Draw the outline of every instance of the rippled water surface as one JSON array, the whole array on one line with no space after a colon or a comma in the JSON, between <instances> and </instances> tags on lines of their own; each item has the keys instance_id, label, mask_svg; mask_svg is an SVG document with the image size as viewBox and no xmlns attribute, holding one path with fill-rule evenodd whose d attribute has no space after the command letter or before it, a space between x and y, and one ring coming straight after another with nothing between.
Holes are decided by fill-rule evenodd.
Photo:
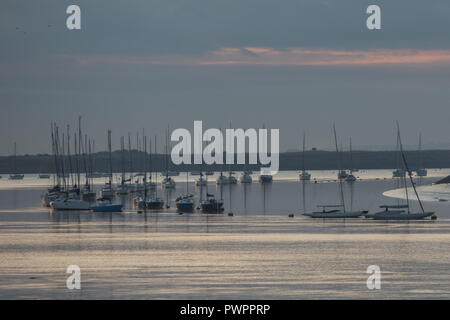
<instances>
[{"instance_id":1,"label":"rippled water surface","mask_svg":"<svg viewBox=\"0 0 450 320\"><path fill-rule=\"evenodd\" d=\"M123 213L53 212L40 206L39 198L45 184L31 177L18 182L2 180L0 184L0 298L55 299L284 299L436 298L450 299L450 206L448 202L424 201L427 210L434 210L439 218L435 221L401 222L372 221L363 219L331 220L311 220L299 214L305 210L313 210L317 204L340 202L337 186L332 172L321 172L319 182L298 183L296 173L286 173L270 185L263 186L259 184L226 186L221 190L211 183L207 190L224 198L226 210L224 215L214 216L197 213L180 215L174 211L174 198L187 189L182 177L178 177L177 189L166 194L159 190L161 196L170 203L172 208L159 212L138 213L131 209L129 197L119 198L126 205ZM398 181L387 178L390 172L368 171L360 173L362 180L345 186L345 201L348 208L374 210L382 203L396 203L404 200L384 197L382 192L398 188ZM81 290L70 291L66 287L66 267L77 264L81 269ZM382 272L381 290L367 290L368 265L379 265ZM437 171L417 184L428 185L447 172ZM191 192L197 191L190 183ZM235 216L226 215L231 210ZM295 218L287 217L294 212Z\"/></svg>"}]
</instances>

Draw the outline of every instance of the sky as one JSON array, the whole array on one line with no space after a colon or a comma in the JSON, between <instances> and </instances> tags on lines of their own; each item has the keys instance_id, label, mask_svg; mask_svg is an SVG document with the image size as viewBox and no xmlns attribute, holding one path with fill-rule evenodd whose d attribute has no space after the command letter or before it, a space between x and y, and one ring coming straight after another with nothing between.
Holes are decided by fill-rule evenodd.
<instances>
[{"instance_id":1,"label":"sky","mask_svg":"<svg viewBox=\"0 0 450 320\"><path fill-rule=\"evenodd\" d=\"M347 147L350 136L355 149L391 149L395 147L395 120L399 120L405 145L416 146L421 132L424 148L450 148L450 2L446 0L425 1L421 0L372 1L356 0L169 0L97 1L2 0L0 6L0 155L11 154L16 141L19 154L49 153L50 121L56 121L63 129L68 124L75 128L78 116L82 115L84 132L96 140L96 150L106 149L107 128L113 131L113 148L119 148L120 137L144 128L147 135L158 135L161 149L165 127L193 129L193 120L202 120L205 128L257 128L262 126L280 129L280 151L298 149L303 131L307 137L307 147L329 149L333 146L332 126L335 122L340 142ZM372 3L381 7L381 30L367 30L366 25L366 9ZM68 30L66 9L72 3L81 7L81 30Z\"/></svg>"}]
</instances>

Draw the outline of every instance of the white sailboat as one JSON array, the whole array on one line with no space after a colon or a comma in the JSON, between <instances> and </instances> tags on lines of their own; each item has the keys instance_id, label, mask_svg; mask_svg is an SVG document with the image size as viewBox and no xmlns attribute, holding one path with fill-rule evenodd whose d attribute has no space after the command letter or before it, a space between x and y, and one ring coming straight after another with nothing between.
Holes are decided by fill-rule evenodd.
<instances>
[{"instance_id":1,"label":"white sailboat","mask_svg":"<svg viewBox=\"0 0 450 320\"><path fill-rule=\"evenodd\" d=\"M102 198L108 200L112 200L115 196L115 192L112 185L113 176L112 161L111 140L111 130L108 130L108 142L109 162L109 181L105 183L100 192L101 199Z\"/></svg>"},{"instance_id":2,"label":"white sailboat","mask_svg":"<svg viewBox=\"0 0 450 320\"><path fill-rule=\"evenodd\" d=\"M394 178L404 178L406 175L406 171L402 168L400 166L401 161L400 159L400 155L398 151L400 150L399 141L397 136L396 152L397 150L396 163L396 169L393 171L392 176Z\"/></svg>"},{"instance_id":3,"label":"white sailboat","mask_svg":"<svg viewBox=\"0 0 450 320\"><path fill-rule=\"evenodd\" d=\"M51 202L50 201L50 206L52 209L59 210L89 210L90 208L90 204L84 200L67 198L68 197L60 197Z\"/></svg>"},{"instance_id":4,"label":"white sailboat","mask_svg":"<svg viewBox=\"0 0 450 320\"><path fill-rule=\"evenodd\" d=\"M306 136L304 132L303 134L303 138L302 155L302 170L299 175L300 180L309 181L311 178L311 174L308 173L305 168L305 144Z\"/></svg>"},{"instance_id":5,"label":"white sailboat","mask_svg":"<svg viewBox=\"0 0 450 320\"><path fill-rule=\"evenodd\" d=\"M121 140L121 165L122 169L121 182L119 186L117 188L116 193L119 195L127 195L129 192L129 187L127 183L126 182L125 163L125 153L124 138L122 135Z\"/></svg>"},{"instance_id":6,"label":"white sailboat","mask_svg":"<svg viewBox=\"0 0 450 320\"><path fill-rule=\"evenodd\" d=\"M353 166L353 156L352 145L352 141L350 137L349 149L350 155L350 168L346 177L345 176L345 181L348 182L353 182L357 180L357 179L353 174L354 171Z\"/></svg>"},{"instance_id":7,"label":"white sailboat","mask_svg":"<svg viewBox=\"0 0 450 320\"><path fill-rule=\"evenodd\" d=\"M169 153L168 149L169 137L169 128L167 128L166 142L165 151L165 157L166 167L165 174L165 178L162 180L161 185L163 189L175 189L176 185L176 183L171 177L169 169Z\"/></svg>"},{"instance_id":8,"label":"white sailboat","mask_svg":"<svg viewBox=\"0 0 450 320\"><path fill-rule=\"evenodd\" d=\"M357 218L363 216L369 212L365 210L353 211L347 211L346 209L343 190L342 177L339 180L339 187L341 200L341 204L337 205L333 204L334 205L318 205L323 209L320 211L306 213L301 214L312 218ZM340 167L340 155L337 142L337 136L335 126L333 125L334 136L336 149L336 152L338 156L339 167ZM343 171L339 168L339 172Z\"/></svg>"},{"instance_id":9,"label":"white sailboat","mask_svg":"<svg viewBox=\"0 0 450 320\"><path fill-rule=\"evenodd\" d=\"M14 143L14 150L13 165L14 165L13 169L14 171L12 172L14 173L9 176L9 180L23 180L24 176L23 174L18 174L17 171L17 150L16 143Z\"/></svg>"},{"instance_id":10,"label":"white sailboat","mask_svg":"<svg viewBox=\"0 0 450 320\"><path fill-rule=\"evenodd\" d=\"M186 171L186 194L184 195L179 196L176 200L176 204L177 212L182 213L192 213L194 210L194 204L193 195L189 193L189 186L188 171Z\"/></svg>"},{"instance_id":11,"label":"white sailboat","mask_svg":"<svg viewBox=\"0 0 450 320\"><path fill-rule=\"evenodd\" d=\"M159 210L163 209L164 205L164 200L163 200L159 197L158 196L157 192L157 188L154 188L151 192L151 196L149 200L146 199L146 193L145 195L144 202L145 200L145 205L144 205L146 209L155 210ZM150 147L150 153L149 157L150 161L150 177L152 177L152 172L153 164L151 150L151 145ZM157 140L155 135L154 151L155 155L157 154ZM155 184L157 184L158 180L158 176L155 172L155 180L156 178Z\"/></svg>"},{"instance_id":12,"label":"white sailboat","mask_svg":"<svg viewBox=\"0 0 450 320\"><path fill-rule=\"evenodd\" d=\"M385 210L375 213L366 215L366 218L369 218L377 220L418 220L423 219L429 217L435 218L434 212L429 211L425 211L424 207L417 192L413 178L413 174L408 165L403 149L401 139L399 125L397 121L397 138L399 146L399 150L402 160L407 172L417 200L420 208L420 212L411 212L410 205L410 201L408 191L407 181L406 176L403 177L406 197L406 205L383 205L379 207ZM405 209L407 210L400 210Z\"/></svg>"},{"instance_id":13,"label":"white sailboat","mask_svg":"<svg viewBox=\"0 0 450 320\"><path fill-rule=\"evenodd\" d=\"M419 158L419 168L416 169L416 172L417 176L422 177L426 177L427 175L427 168L426 170L423 166L422 153L422 143L421 134L419 134L419 146L418 150Z\"/></svg>"}]
</instances>

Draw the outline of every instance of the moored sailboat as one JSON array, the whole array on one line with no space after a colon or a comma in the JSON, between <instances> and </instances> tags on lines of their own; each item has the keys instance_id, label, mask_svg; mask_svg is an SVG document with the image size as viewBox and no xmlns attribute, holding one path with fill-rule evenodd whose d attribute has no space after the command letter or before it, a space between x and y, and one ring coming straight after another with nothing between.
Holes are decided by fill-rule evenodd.
<instances>
[{"instance_id":1,"label":"moored sailboat","mask_svg":"<svg viewBox=\"0 0 450 320\"><path fill-rule=\"evenodd\" d=\"M338 205L332 204L334 205L319 205L322 209L322 211L311 212L309 213L306 212L301 215L307 216L313 218L357 218L363 216L369 212L365 210L351 211L347 211L346 208L343 189L342 179L339 175L339 187L341 202L342 203ZM339 171L337 172L342 172L341 168L341 164L340 153L338 147L337 140L337 136L335 126L333 125L334 138L335 142L336 152L338 157Z\"/></svg>"},{"instance_id":2,"label":"moored sailboat","mask_svg":"<svg viewBox=\"0 0 450 320\"><path fill-rule=\"evenodd\" d=\"M410 180L411 185L414 191L415 196L418 202L420 208L420 212L411 212L409 195L406 176L403 177L404 181L404 185L406 198L406 204L402 205L383 205L379 207L385 209L382 211L367 215L366 218L369 218L377 220L419 220L424 219L428 217L435 217L434 212L429 211L425 211L423 204L416 189L414 180L413 179L413 174L408 165L405 154L404 155L401 139L399 125L397 121L397 139L399 147L399 152L405 168ZM405 209L407 210L400 210Z\"/></svg>"},{"instance_id":3,"label":"moored sailboat","mask_svg":"<svg viewBox=\"0 0 450 320\"><path fill-rule=\"evenodd\" d=\"M13 175L12 173L9 177L9 180L23 180L24 176L25 175L17 173L17 147L15 142L14 144L14 148L13 165Z\"/></svg>"}]
</instances>

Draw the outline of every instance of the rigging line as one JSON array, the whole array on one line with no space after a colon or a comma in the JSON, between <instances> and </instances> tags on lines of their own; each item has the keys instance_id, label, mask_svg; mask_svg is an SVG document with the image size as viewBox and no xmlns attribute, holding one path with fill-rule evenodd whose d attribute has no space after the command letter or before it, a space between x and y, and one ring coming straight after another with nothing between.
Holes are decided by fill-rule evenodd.
<instances>
[{"instance_id":1,"label":"rigging line","mask_svg":"<svg viewBox=\"0 0 450 320\"><path fill-rule=\"evenodd\" d=\"M412 177L412 173L406 161L406 158L404 153L403 150L400 133L399 124L397 120L398 135L401 153L403 161L409 176L412 186L416 196L419 203L419 205L423 213L425 213L425 211L421 200L420 199L418 194ZM406 187L406 180L405 182L405 189ZM409 203L408 206L409 208Z\"/></svg>"}]
</instances>

